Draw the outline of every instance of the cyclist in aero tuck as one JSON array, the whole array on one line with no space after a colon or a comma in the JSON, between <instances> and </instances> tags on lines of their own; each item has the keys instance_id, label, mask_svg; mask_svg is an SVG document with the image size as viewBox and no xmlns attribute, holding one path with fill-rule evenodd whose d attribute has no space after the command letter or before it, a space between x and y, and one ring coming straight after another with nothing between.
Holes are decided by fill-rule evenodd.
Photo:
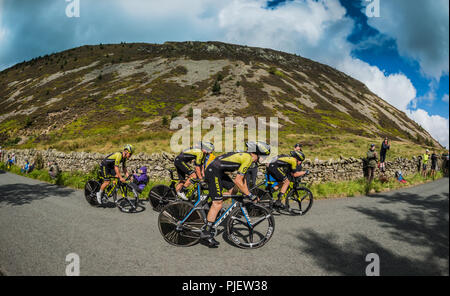
<instances>
[{"instance_id":1,"label":"cyclist in aero tuck","mask_svg":"<svg viewBox=\"0 0 450 296\"><path fill-rule=\"evenodd\" d=\"M209 247L215 247L220 244L214 239L214 235L211 230L218 214L223 204L223 199L222 192L223 188L227 189L231 193L235 192L238 188L244 195L253 200L257 198L249 192L245 179L245 175L248 169L254 162L258 162L260 155L270 155L270 146L262 141L245 143L248 149L247 152L233 152L227 153L216 158L207 168L205 174L205 178L208 185L209 196L213 201L212 205L207 216L207 222L200 237L207 240ZM237 175L233 181L226 173L237 171Z\"/></svg>"},{"instance_id":2,"label":"cyclist in aero tuck","mask_svg":"<svg viewBox=\"0 0 450 296\"><path fill-rule=\"evenodd\" d=\"M180 181L177 185L176 188L177 195L184 200L187 200L185 193L186 193L187 189L191 183L190 178L196 177L199 179L203 179L203 173L202 168L204 164L206 156L210 154L214 151L214 145L209 142L199 142L194 148L190 148L183 151L175 158L174 162ZM195 171L187 164L195 160Z\"/></svg>"},{"instance_id":3,"label":"cyclist in aero tuck","mask_svg":"<svg viewBox=\"0 0 450 296\"><path fill-rule=\"evenodd\" d=\"M124 147L122 152L113 153L107 156L101 163L100 169L104 181L100 188L100 190L97 194L97 203L102 204L101 200L104 189L108 186L110 182L110 178L113 177L119 178L121 182L125 182L125 179L120 175L119 165L122 164L122 168L124 173L127 178L128 176L128 172L126 166L126 160L129 159L134 152L133 146L127 143Z\"/></svg>"},{"instance_id":4,"label":"cyclist in aero tuck","mask_svg":"<svg viewBox=\"0 0 450 296\"><path fill-rule=\"evenodd\" d=\"M305 155L299 150L294 150L290 152L290 155L279 155L272 160L269 165L267 170L270 176L274 178L277 182L281 184L281 188L278 194L278 198L274 205L283 208L281 201L285 194L289 186L290 182L289 178L287 174L289 174L293 177L300 177L306 174L310 174L308 170L302 172L302 167L301 165L305 158Z\"/></svg>"}]
</instances>

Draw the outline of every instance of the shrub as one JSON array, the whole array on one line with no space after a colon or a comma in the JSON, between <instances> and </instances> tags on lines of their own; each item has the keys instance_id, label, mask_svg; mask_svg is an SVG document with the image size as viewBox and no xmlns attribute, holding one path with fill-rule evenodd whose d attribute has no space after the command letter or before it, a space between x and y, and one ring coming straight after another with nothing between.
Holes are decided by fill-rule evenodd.
<instances>
[{"instance_id":1,"label":"shrub","mask_svg":"<svg viewBox=\"0 0 450 296\"><path fill-rule=\"evenodd\" d=\"M167 116L163 116L162 120L162 124L166 126L167 124L168 126L168 120Z\"/></svg>"},{"instance_id":2,"label":"shrub","mask_svg":"<svg viewBox=\"0 0 450 296\"><path fill-rule=\"evenodd\" d=\"M44 161L42 156L41 153L37 153L35 159L35 168L39 170L43 169L44 165Z\"/></svg>"},{"instance_id":3,"label":"shrub","mask_svg":"<svg viewBox=\"0 0 450 296\"><path fill-rule=\"evenodd\" d=\"M220 94L220 90L221 90L219 82L216 80L213 86L212 90L213 94L218 95L216 94Z\"/></svg>"}]
</instances>

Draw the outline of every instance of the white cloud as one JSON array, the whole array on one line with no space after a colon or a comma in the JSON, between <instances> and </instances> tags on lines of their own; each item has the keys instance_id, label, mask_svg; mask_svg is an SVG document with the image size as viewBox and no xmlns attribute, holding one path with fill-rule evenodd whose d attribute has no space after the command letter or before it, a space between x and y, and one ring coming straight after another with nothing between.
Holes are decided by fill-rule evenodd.
<instances>
[{"instance_id":1,"label":"white cloud","mask_svg":"<svg viewBox=\"0 0 450 296\"><path fill-rule=\"evenodd\" d=\"M410 80L404 74L391 74L387 76L376 66L372 66L358 59L349 57L338 64L338 69L366 84L369 89L383 99L397 108L402 111L406 111L408 106L412 100L414 100L416 96L416 90Z\"/></svg>"},{"instance_id":2,"label":"white cloud","mask_svg":"<svg viewBox=\"0 0 450 296\"><path fill-rule=\"evenodd\" d=\"M354 46L347 41L347 37L351 34L354 24L352 20L345 17L345 10L338 1L313 1L309 0L288 2L274 10L263 9L262 1L252 1L234 0L220 11L219 18L219 26L226 32L224 41L263 47L268 47L285 51L299 53L303 56L332 66L364 83L374 93L400 110L405 112L414 120L424 127L434 137L444 145L448 145L448 119L436 115L431 116L423 109L412 111L407 108L412 105L414 109L417 102L415 87L407 76L401 73L387 75L380 69L356 58L352 57L351 52Z\"/></svg>"},{"instance_id":3,"label":"white cloud","mask_svg":"<svg viewBox=\"0 0 450 296\"><path fill-rule=\"evenodd\" d=\"M449 103L449 94L444 94L442 98L443 103L444 102Z\"/></svg>"},{"instance_id":4,"label":"white cloud","mask_svg":"<svg viewBox=\"0 0 450 296\"><path fill-rule=\"evenodd\" d=\"M398 47L399 53L403 56L418 61L424 74L437 80L444 74L448 74L449 70L449 0L418 1L404 0L396 0L394 1L380 1L380 18L368 18L368 24L382 33L387 35L395 39Z\"/></svg>"},{"instance_id":5,"label":"white cloud","mask_svg":"<svg viewBox=\"0 0 450 296\"><path fill-rule=\"evenodd\" d=\"M449 146L449 120L440 116L436 115L429 115L425 110L421 109L415 110L408 110L406 113L407 115L418 123L434 137L437 141L443 145L448 148Z\"/></svg>"}]
</instances>

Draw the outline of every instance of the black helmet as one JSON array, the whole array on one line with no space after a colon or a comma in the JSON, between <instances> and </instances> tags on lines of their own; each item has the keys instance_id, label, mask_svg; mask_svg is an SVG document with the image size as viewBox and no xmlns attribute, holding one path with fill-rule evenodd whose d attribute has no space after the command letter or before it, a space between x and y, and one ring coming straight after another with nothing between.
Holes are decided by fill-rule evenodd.
<instances>
[{"instance_id":1,"label":"black helmet","mask_svg":"<svg viewBox=\"0 0 450 296\"><path fill-rule=\"evenodd\" d=\"M305 157L305 155L300 151L295 151L295 150L290 152L290 155L300 161L304 161Z\"/></svg>"},{"instance_id":2,"label":"black helmet","mask_svg":"<svg viewBox=\"0 0 450 296\"><path fill-rule=\"evenodd\" d=\"M251 142L246 142L247 150L249 152L254 153L258 155L270 155L270 149L271 149L270 145L267 144L261 141L253 142L255 141L249 141Z\"/></svg>"}]
</instances>

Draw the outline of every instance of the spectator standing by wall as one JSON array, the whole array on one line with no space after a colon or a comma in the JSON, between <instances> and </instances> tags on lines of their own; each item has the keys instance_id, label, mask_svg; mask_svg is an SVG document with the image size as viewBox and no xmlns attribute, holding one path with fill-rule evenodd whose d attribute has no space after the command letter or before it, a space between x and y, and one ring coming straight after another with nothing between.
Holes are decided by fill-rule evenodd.
<instances>
[{"instance_id":1,"label":"spectator standing by wall","mask_svg":"<svg viewBox=\"0 0 450 296\"><path fill-rule=\"evenodd\" d=\"M390 141L389 143L387 136L382 143L381 145L380 152L380 170L383 172L385 172L385 162L387 150L391 149L390 148Z\"/></svg>"},{"instance_id":2,"label":"spectator standing by wall","mask_svg":"<svg viewBox=\"0 0 450 296\"><path fill-rule=\"evenodd\" d=\"M371 144L369 151L367 153L368 170L368 174L367 179L368 183L370 183L373 181L374 177L375 170L377 166L377 153L375 150L375 144Z\"/></svg>"},{"instance_id":3,"label":"spectator standing by wall","mask_svg":"<svg viewBox=\"0 0 450 296\"><path fill-rule=\"evenodd\" d=\"M55 162L50 162L48 163L49 169L49 175L52 179L56 179L60 173L61 172L59 167L57 163Z\"/></svg>"},{"instance_id":4,"label":"spectator standing by wall","mask_svg":"<svg viewBox=\"0 0 450 296\"><path fill-rule=\"evenodd\" d=\"M431 155L431 163L430 176L434 179L436 173L438 162L438 157L434 150Z\"/></svg>"},{"instance_id":5,"label":"spectator standing by wall","mask_svg":"<svg viewBox=\"0 0 450 296\"><path fill-rule=\"evenodd\" d=\"M429 156L429 151L427 148L425 153L422 157L422 163L423 161L422 170L422 175L425 179L426 178L428 162L430 155Z\"/></svg>"}]
</instances>

